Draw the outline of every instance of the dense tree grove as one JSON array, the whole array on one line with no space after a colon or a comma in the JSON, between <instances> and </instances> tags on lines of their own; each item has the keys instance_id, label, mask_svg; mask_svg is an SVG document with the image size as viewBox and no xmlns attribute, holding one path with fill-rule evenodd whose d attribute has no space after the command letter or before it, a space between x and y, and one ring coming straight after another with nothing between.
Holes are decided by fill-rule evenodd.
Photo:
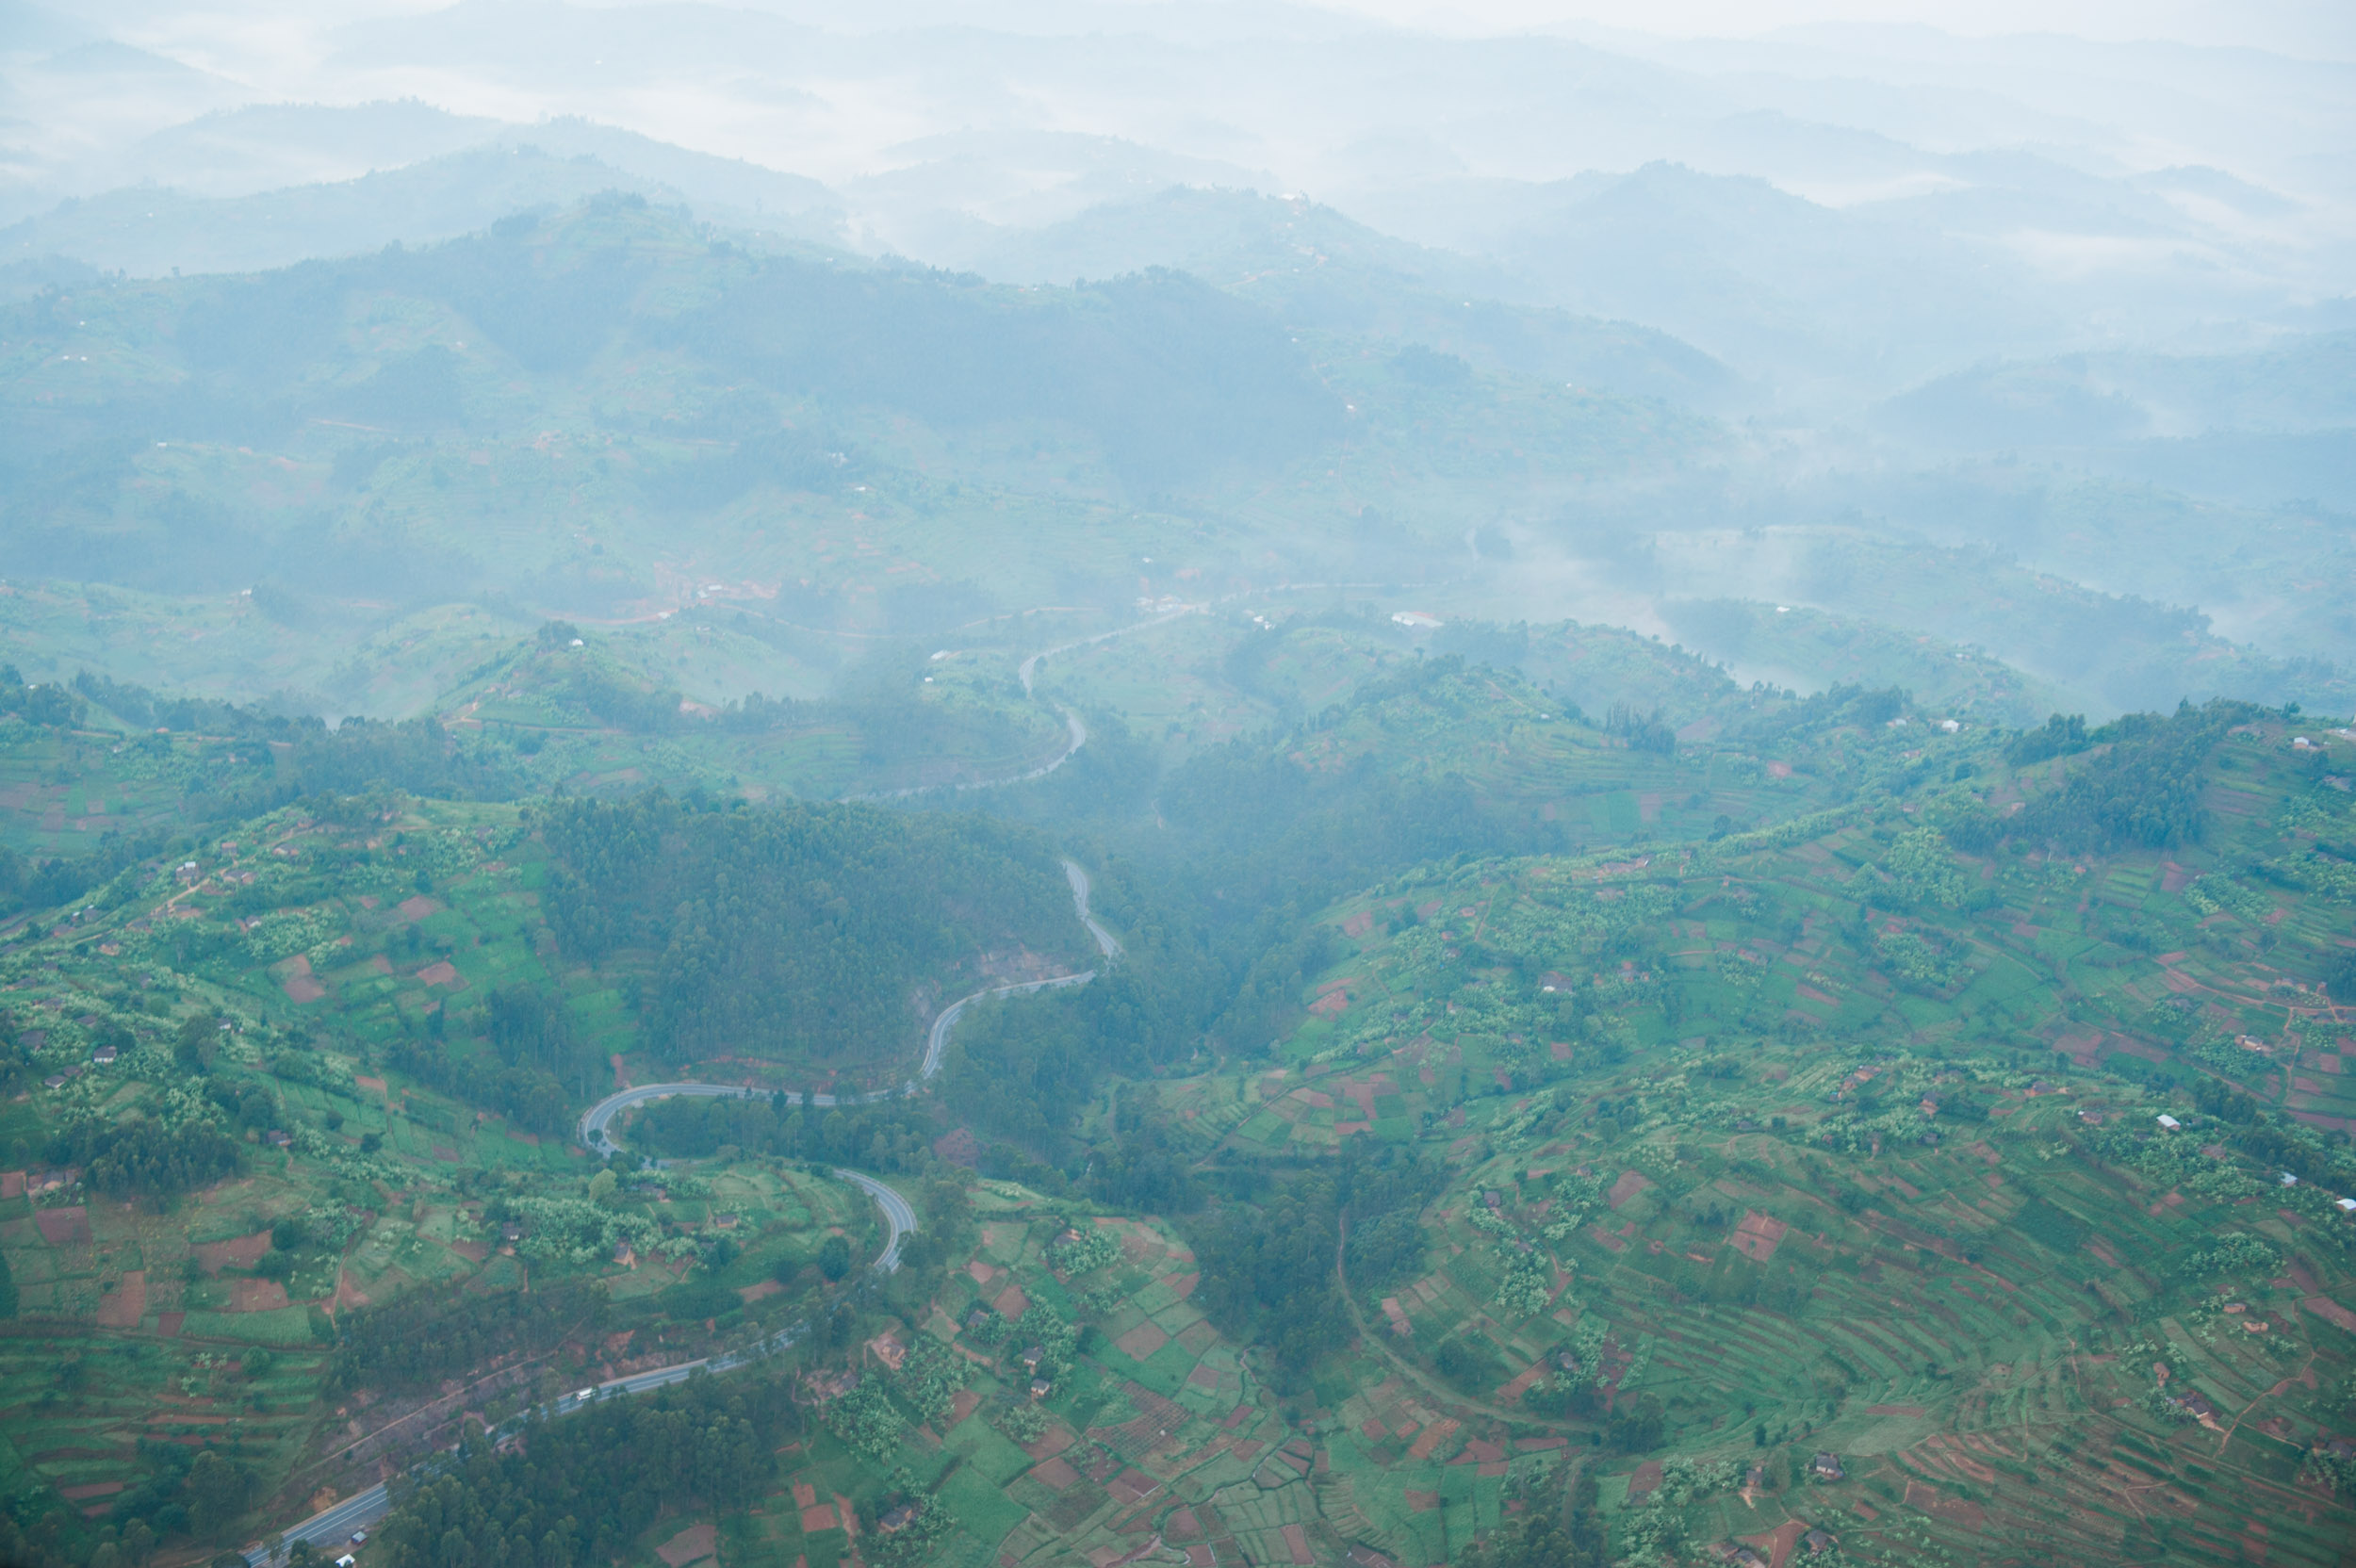
<instances>
[{"instance_id":1,"label":"dense tree grove","mask_svg":"<svg viewBox=\"0 0 2356 1568\"><path fill-rule=\"evenodd\" d=\"M2027 756L2041 758L2100 748L2086 763L2073 767L2058 788L2033 795L2024 808L2005 818L1978 814L1957 823L1949 832L1959 847L1982 853L2007 840L2032 843L2051 841L2074 851L2128 847L2162 848L2201 840L2206 825L2201 769L2232 727L2258 716L2260 710L2244 703L2217 698L2197 709L2184 703L2172 715L2131 714L2091 731L2058 715L2042 730L2028 732L2018 743Z\"/></svg>"},{"instance_id":2,"label":"dense tree grove","mask_svg":"<svg viewBox=\"0 0 2356 1568\"><path fill-rule=\"evenodd\" d=\"M605 1293L577 1280L524 1291L479 1291L458 1284L426 1286L384 1303L345 1312L340 1318L330 1380L338 1388L372 1387L396 1392L425 1388L456 1372L486 1364L495 1356L533 1357L571 1334L595 1334L603 1324Z\"/></svg>"},{"instance_id":3,"label":"dense tree grove","mask_svg":"<svg viewBox=\"0 0 2356 1568\"><path fill-rule=\"evenodd\" d=\"M783 1380L743 1376L721 1380L700 1378L655 1393L610 1399L563 1420L534 1425L513 1452L468 1451L435 1470L411 1473L374 1540L387 1568L566 1568L612 1560L666 1510L701 1506L724 1511L747 1508L768 1483L791 1417L789 1387Z\"/></svg>"},{"instance_id":4,"label":"dense tree grove","mask_svg":"<svg viewBox=\"0 0 2356 1568\"><path fill-rule=\"evenodd\" d=\"M545 895L549 920L570 951L596 962L624 949L652 949L658 955L645 1013L654 1048L685 1059L719 1053L859 1058L904 1054L921 1021L910 1005L914 989L978 952L1017 944L1039 951L1070 950L1076 935L1067 890L1048 841L1027 829L974 816L908 816L868 807L790 804L759 812L681 801L657 791L626 802L556 801L546 812L543 829L559 863Z\"/></svg>"},{"instance_id":5,"label":"dense tree grove","mask_svg":"<svg viewBox=\"0 0 2356 1568\"><path fill-rule=\"evenodd\" d=\"M123 1120L83 1119L63 1124L48 1143L44 1156L51 1164L81 1166L83 1182L96 1191L112 1196L138 1193L155 1195L177 1193L210 1184L237 1169L241 1147L213 1120L197 1117L172 1126L140 1113Z\"/></svg>"},{"instance_id":6,"label":"dense tree grove","mask_svg":"<svg viewBox=\"0 0 2356 1568\"><path fill-rule=\"evenodd\" d=\"M537 1064L492 1063L458 1051L432 1037L397 1040L388 1052L388 1064L431 1088L495 1109L525 1130L542 1134L560 1134L571 1126L572 1103L565 1082Z\"/></svg>"},{"instance_id":7,"label":"dense tree grove","mask_svg":"<svg viewBox=\"0 0 2356 1568\"><path fill-rule=\"evenodd\" d=\"M1568 1478L1544 1477L1532 1485L1533 1506L1475 1546L1466 1558L1466 1568L1605 1568L1612 1562L1607 1527L1600 1510L1600 1488L1589 1465L1575 1461Z\"/></svg>"},{"instance_id":8,"label":"dense tree grove","mask_svg":"<svg viewBox=\"0 0 2356 1568\"><path fill-rule=\"evenodd\" d=\"M1315 909L1344 890L1366 886L1401 866L1468 854L1549 853L1567 845L1558 825L1488 808L1464 778L1451 773L1433 777L1402 776L1399 757L1367 752L1334 769L1304 769L1288 755L1295 743L1362 715L1385 725L1387 709L1449 710L1472 699L1463 661L1446 656L1365 683L1348 702L1302 722L1292 735L1242 740L1205 751L1175 771L1158 794L1164 816L1184 836L1185 864L1160 868L1181 876L1193 867L1200 893L1236 910Z\"/></svg>"},{"instance_id":9,"label":"dense tree grove","mask_svg":"<svg viewBox=\"0 0 2356 1568\"><path fill-rule=\"evenodd\" d=\"M781 1095L731 1098L679 1097L654 1102L639 1112L629 1132L631 1145L662 1156L706 1157L725 1147L827 1164L848 1164L883 1172L914 1169L924 1166L925 1146L940 1134L927 1104L898 1099L864 1105L822 1108L791 1103Z\"/></svg>"},{"instance_id":10,"label":"dense tree grove","mask_svg":"<svg viewBox=\"0 0 2356 1568\"><path fill-rule=\"evenodd\" d=\"M496 1109L521 1127L541 1134L562 1134L571 1127L574 1097L588 1097L607 1066L592 1046L579 1037L564 1008L528 988L493 988L481 1010L466 1017L480 1025L492 1052L488 1061L478 1045L468 1049L432 1034L397 1040L388 1053L391 1065L430 1086Z\"/></svg>"},{"instance_id":11,"label":"dense tree grove","mask_svg":"<svg viewBox=\"0 0 2356 1568\"><path fill-rule=\"evenodd\" d=\"M1365 1138L1345 1139L1334 1160L1268 1190L1250 1190L1249 1200L1223 1200L1188 1228L1203 1271L1197 1298L1223 1332L1272 1348L1279 1375L1299 1380L1317 1356L1347 1339L1350 1327L1336 1271L1345 1227L1373 1226L1378 1239L1372 1251L1353 1250L1370 1272L1365 1279L1352 1272L1350 1287L1360 1292L1394 1281L1401 1267L1414 1267L1421 1246L1383 1221L1387 1216L1415 1216L1445 1185L1446 1172L1401 1150L1370 1151Z\"/></svg>"},{"instance_id":12,"label":"dense tree grove","mask_svg":"<svg viewBox=\"0 0 2356 1568\"><path fill-rule=\"evenodd\" d=\"M86 710L86 704L74 691L60 685L25 683L15 664L0 663L0 718L12 717L35 726L58 727L78 723Z\"/></svg>"}]
</instances>

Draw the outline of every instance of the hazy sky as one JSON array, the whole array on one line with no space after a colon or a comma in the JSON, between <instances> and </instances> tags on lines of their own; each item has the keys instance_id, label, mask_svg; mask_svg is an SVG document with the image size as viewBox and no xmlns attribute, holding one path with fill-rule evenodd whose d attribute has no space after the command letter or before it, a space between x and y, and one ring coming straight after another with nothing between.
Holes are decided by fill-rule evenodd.
<instances>
[{"instance_id":1,"label":"hazy sky","mask_svg":"<svg viewBox=\"0 0 2356 1568\"><path fill-rule=\"evenodd\" d=\"M1675 36L1751 36L1786 26L1830 22L1916 24L1971 36L2021 32L2062 32L2101 40L2162 39L2209 44L2240 44L2306 56L2356 57L2356 5L2345 0L1322 0L1330 8L1448 30L1540 26L1568 21Z\"/></svg>"},{"instance_id":2,"label":"hazy sky","mask_svg":"<svg viewBox=\"0 0 2356 1568\"><path fill-rule=\"evenodd\" d=\"M1449 32L1493 32L1566 24L1677 37L1747 37L1784 27L1832 22L1921 24L1972 37L2018 32L2059 32L2103 40L2161 39L2209 44L2241 44L2308 57L2356 58L2356 5L2347 0L1295 0L1312 6ZM89 0L57 8L137 30L203 18L206 24L237 30L254 25L295 31L355 16L440 10L450 0ZM872 8L850 2L833 8L809 0L712 0L722 8L788 10L812 16L838 9L843 25L870 25L875 11L955 14L985 25L1005 8L991 0L934 0ZM1116 16L1131 0L1103 0L1101 9Z\"/></svg>"}]
</instances>

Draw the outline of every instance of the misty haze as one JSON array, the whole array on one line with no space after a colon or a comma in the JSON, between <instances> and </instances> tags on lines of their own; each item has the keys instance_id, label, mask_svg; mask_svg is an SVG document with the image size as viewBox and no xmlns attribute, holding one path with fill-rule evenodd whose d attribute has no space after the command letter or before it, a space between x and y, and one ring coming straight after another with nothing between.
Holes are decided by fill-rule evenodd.
<instances>
[{"instance_id":1,"label":"misty haze","mask_svg":"<svg viewBox=\"0 0 2356 1568\"><path fill-rule=\"evenodd\" d=\"M2356 22L2331 5L1894 0L1260 4L1206 1L0 0L0 1568L1666 1568L1707 1563L2344 1564L2356 1544Z\"/></svg>"}]
</instances>

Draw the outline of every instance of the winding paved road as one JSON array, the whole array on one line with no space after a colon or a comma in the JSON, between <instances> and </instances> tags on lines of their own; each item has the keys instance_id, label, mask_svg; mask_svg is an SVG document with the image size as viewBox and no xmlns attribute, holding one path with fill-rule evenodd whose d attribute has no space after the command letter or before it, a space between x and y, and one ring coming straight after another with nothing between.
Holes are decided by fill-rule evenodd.
<instances>
[{"instance_id":1,"label":"winding paved road","mask_svg":"<svg viewBox=\"0 0 2356 1568\"><path fill-rule=\"evenodd\" d=\"M684 1381L700 1369L721 1374L790 1348L802 1330L796 1325L745 1348L717 1357L700 1359L591 1385L509 1418L489 1435L496 1442L537 1416L554 1418L570 1414L602 1399L630 1395ZM249 1568L266 1568L285 1562L285 1551L297 1540L309 1541L329 1559L341 1555L352 1534L373 1527L391 1511L387 1487L381 1482L336 1503L283 1532L279 1554L273 1558L267 1544L257 1543L243 1549ZM894 1188L863 1174L840 1168L832 1173L867 1193L877 1204L887 1224L888 1241L873 1266L879 1274L896 1272L905 1237L919 1228L911 1203Z\"/></svg>"},{"instance_id":2,"label":"winding paved road","mask_svg":"<svg viewBox=\"0 0 2356 1568\"><path fill-rule=\"evenodd\" d=\"M1096 977L1097 971L1089 970L1072 974L984 988L950 1004L933 1021L917 1074L897 1087L843 1095L779 1090L786 1103L826 1107L870 1103L915 1092L922 1083L939 1073L951 1030L969 1004L988 998L1022 994L1085 984ZM639 1086L621 1090L597 1102L584 1114L580 1124L580 1142L595 1155L610 1156L621 1147L610 1132L613 1117L628 1107L669 1097L752 1098L761 1093L748 1086L685 1082ZM1092 885L1086 870L1067 857L1061 862L1078 916L1104 958L1120 956L1121 943L1092 915L1089 905Z\"/></svg>"},{"instance_id":3,"label":"winding paved road","mask_svg":"<svg viewBox=\"0 0 2356 1568\"><path fill-rule=\"evenodd\" d=\"M683 1381L699 1370L727 1372L791 1346L800 1331L798 1325L745 1349L598 1383L510 1418L491 1434L496 1441L534 1418L565 1416L602 1399L626 1396ZM340 1501L283 1531L275 1556L265 1543L251 1544L242 1553L250 1568L274 1568L295 1541L308 1541L329 1560L340 1555L352 1533L371 1528L391 1511L387 1488L379 1483ZM917 1075L897 1087L843 1096L811 1092L807 1100L814 1106L862 1104L913 1092L940 1070L951 1030L965 1009L975 1001L1086 984L1097 976L1095 969L1062 976L984 988L954 1002L935 1017ZM584 1114L580 1124L581 1143L594 1154L610 1155L620 1148L610 1131L614 1116L631 1106L672 1096L750 1098L758 1092L745 1085L671 1083L632 1086L604 1099ZM905 1237L919 1227L915 1212L906 1198L888 1184L859 1172L838 1168L832 1174L862 1189L877 1203L887 1224L887 1243L873 1266L880 1273L896 1272ZM1079 918L1104 959L1120 956L1122 945L1090 912L1091 882L1085 869L1067 857L1061 861ZM1027 773L993 783L1014 783L1043 776L1067 761L1088 740L1085 725L1068 709L1059 709L1067 724L1071 744L1054 760ZM1027 695L1038 659L1173 618L1170 614L1048 650L1024 660L1020 673ZM788 1090L785 1101L799 1105L806 1096ZM959 790L991 787L987 783L955 786Z\"/></svg>"}]
</instances>

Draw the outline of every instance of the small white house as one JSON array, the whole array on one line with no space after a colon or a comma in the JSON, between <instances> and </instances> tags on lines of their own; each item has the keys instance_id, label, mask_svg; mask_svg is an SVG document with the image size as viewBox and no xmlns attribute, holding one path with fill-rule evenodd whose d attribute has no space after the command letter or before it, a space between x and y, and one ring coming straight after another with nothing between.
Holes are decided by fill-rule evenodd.
<instances>
[{"instance_id":1,"label":"small white house","mask_svg":"<svg viewBox=\"0 0 2356 1568\"><path fill-rule=\"evenodd\" d=\"M2347 1198L2342 1198L2335 1200L2335 1207L2342 1213L2356 1216L2356 1199Z\"/></svg>"},{"instance_id":2,"label":"small white house","mask_svg":"<svg viewBox=\"0 0 2356 1568\"><path fill-rule=\"evenodd\" d=\"M2296 1187L2299 1183L2299 1179L2296 1174L2285 1171L2280 1173L2280 1184L2285 1187Z\"/></svg>"},{"instance_id":3,"label":"small white house","mask_svg":"<svg viewBox=\"0 0 2356 1568\"><path fill-rule=\"evenodd\" d=\"M2182 1124L2178 1119L2167 1114L2161 1114L2156 1117L2156 1121L2163 1130L2171 1131L2181 1130Z\"/></svg>"}]
</instances>

